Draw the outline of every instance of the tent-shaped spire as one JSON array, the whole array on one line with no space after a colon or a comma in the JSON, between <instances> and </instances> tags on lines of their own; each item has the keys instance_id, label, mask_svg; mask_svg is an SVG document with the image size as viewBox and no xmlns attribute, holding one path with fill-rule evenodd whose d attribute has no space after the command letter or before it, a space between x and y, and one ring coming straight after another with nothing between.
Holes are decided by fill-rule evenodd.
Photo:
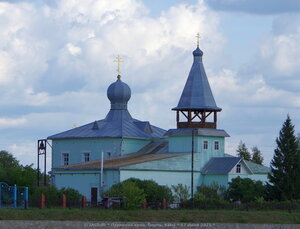
<instances>
[{"instance_id":1,"label":"tent-shaped spire","mask_svg":"<svg viewBox=\"0 0 300 229\"><path fill-rule=\"evenodd\" d=\"M194 60L187 80L179 101L178 106L172 109L177 111L177 128L216 128L217 120L217 112L223 110L217 106L212 93L205 71L202 61L203 52L199 48L197 44L197 48L193 52ZM209 116L214 113L213 120L209 122ZM180 114L187 120L183 121L180 121Z\"/></svg>"},{"instance_id":2,"label":"tent-shaped spire","mask_svg":"<svg viewBox=\"0 0 300 229\"><path fill-rule=\"evenodd\" d=\"M197 49L193 51L194 61L184 88L177 107L176 107L171 110L200 110L217 111L221 111L221 108L217 107L206 75L202 61L203 52L197 47Z\"/></svg>"}]
</instances>

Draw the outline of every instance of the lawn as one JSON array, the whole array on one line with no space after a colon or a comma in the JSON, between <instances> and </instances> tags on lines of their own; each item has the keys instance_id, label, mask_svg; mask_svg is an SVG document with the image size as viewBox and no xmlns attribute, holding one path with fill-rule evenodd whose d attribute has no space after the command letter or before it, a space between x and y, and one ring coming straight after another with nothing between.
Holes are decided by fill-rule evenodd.
<instances>
[{"instance_id":1,"label":"lawn","mask_svg":"<svg viewBox=\"0 0 300 229\"><path fill-rule=\"evenodd\" d=\"M207 211L201 210L115 210L93 209L41 209L33 208L25 210L17 209L0 209L0 220L68 220L91 221L135 222L182 222L205 223L243 223L276 224L300 224L300 211L290 213L282 211L247 211L225 210L211 210Z\"/></svg>"}]
</instances>

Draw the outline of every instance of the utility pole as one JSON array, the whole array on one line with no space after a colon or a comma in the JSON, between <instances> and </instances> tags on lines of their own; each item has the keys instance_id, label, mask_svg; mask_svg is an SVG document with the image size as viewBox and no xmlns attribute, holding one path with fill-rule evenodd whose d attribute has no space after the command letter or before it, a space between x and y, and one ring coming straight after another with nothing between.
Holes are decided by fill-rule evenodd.
<instances>
[{"instance_id":1,"label":"utility pole","mask_svg":"<svg viewBox=\"0 0 300 229\"><path fill-rule=\"evenodd\" d=\"M194 208L194 129L192 129L192 145L191 160L191 194L192 204L192 208Z\"/></svg>"}]
</instances>

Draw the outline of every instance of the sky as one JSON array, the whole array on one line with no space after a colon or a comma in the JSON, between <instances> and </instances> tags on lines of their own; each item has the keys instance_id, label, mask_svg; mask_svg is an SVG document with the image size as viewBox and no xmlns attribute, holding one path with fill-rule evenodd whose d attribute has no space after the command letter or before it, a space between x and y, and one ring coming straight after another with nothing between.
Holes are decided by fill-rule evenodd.
<instances>
[{"instance_id":1,"label":"sky","mask_svg":"<svg viewBox=\"0 0 300 229\"><path fill-rule=\"evenodd\" d=\"M115 81L117 75L115 57L120 54L124 61L121 65L122 80L131 87L132 95L128 105L129 110L134 119L147 120L152 124L165 129L176 128L176 119L175 112L171 110L178 102L193 61L192 51L196 48L196 33L200 33L200 48L204 51L203 62L217 105L223 109L218 116L218 128L227 130L231 137L226 139L226 152L235 156L238 143L242 140L250 150L254 145L260 148L267 166L273 156L273 152L276 145L275 140L284 121L289 113L295 128L296 133L300 133L300 0L166 0L162 1L156 0L45 0L41 1L27 0L0 1L0 149L9 151L23 164L36 164L37 152L37 140L91 122L105 118L110 106L106 93L108 86ZM47 154L48 168L50 169L51 154Z\"/></svg>"}]
</instances>

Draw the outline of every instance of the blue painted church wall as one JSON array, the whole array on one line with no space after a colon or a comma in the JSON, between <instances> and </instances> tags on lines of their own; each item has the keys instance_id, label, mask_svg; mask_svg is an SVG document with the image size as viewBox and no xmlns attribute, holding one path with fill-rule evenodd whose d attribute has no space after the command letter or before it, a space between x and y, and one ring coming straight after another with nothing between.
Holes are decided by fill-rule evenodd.
<instances>
[{"instance_id":1,"label":"blue painted church wall","mask_svg":"<svg viewBox=\"0 0 300 229\"><path fill-rule=\"evenodd\" d=\"M133 153L137 152L139 150L151 142L150 140L136 139L124 138L122 144L122 155Z\"/></svg>"},{"instance_id":2,"label":"blue painted church wall","mask_svg":"<svg viewBox=\"0 0 300 229\"><path fill-rule=\"evenodd\" d=\"M200 136L195 136L194 139L194 152L195 152L199 153L199 161L195 162L196 168L201 170L204 165L208 162L211 157L223 157L224 155L224 143L225 145L224 137L220 137ZM173 137L169 137L169 151L172 152L191 152L192 146L192 137L190 136L179 136ZM204 140L208 142L208 148L204 150L203 144ZM214 145L217 140L219 143L219 148L217 151L214 147Z\"/></svg>"},{"instance_id":3,"label":"blue painted church wall","mask_svg":"<svg viewBox=\"0 0 300 229\"><path fill-rule=\"evenodd\" d=\"M101 191L100 182L101 184L100 178L101 180L100 170L93 170L89 171L79 170L75 172L61 171L55 173L54 180L55 186L60 189L61 188L69 188L67 187L73 188L79 191L82 195L86 196L87 200L90 201L91 197L91 188L97 188L98 192L98 199L101 200ZM120 170L104 170L103 175L103 191L108 190L111 186L120 182Z\"/></svg>"},{"instance_id":4,"label":"blue painted church wall","mask_svg":"<svg viewBox=\"0 0 300 229\"><path fill-rule=\"evenodd\" d=\"M63 188L73 188L79 191L82 195L86 196L88 201L90 201L91 197L91 188L95 187L95 188L99 189L99 185L100 173L96 171L92 171L88 172L84 171L79 171L75 173L74 172L70 173L66 172L61 172L57 174L55 174L55 185L58 189ZM100 195L98 195L99 199Z\"/></svg>"},{"instance_id":5,"label":"blue painted church wall","mask_svg":"<svg viewBox=\"0 0 300 229\"><path fill-rule=\"evenodd\" d=\"M141 163L124 167L121 169L125 169L150 170L173 170L190 171L191 169L191 154L186 154L188 155L179 156L171 158L158 160L149 162ZM200 164L200 154L195 152L194 157L194 169L200 171L200 169L198 165Z\"/></svg>"},{"instance_id":6,"label":"blue painted church wall","mask_svg":"<svg viewBox=\"0 0 300 229\"><path fill-rule=\"evenodd\" d=\"M106 138L108 139L75 139L53 140L52 143L52 167L58 167L63 165L62 153L69 153L69 164L79 163L83 162L83 153L90 152L90 160L96 160L101 159L101 153L103 150L104 158L119 156L120 155L120 151L121 139L112 139Z\"/></svg>"},{"instance_id":7,"label":"blue painted church wall","mask_svg":"<svg viewBox=\"0 0 300 229\"><path fill-rule=\"evenodd\" d=\"M132 170L121 170L120 173L120 180L123 181L132 177L137 178L143 180L153 180L159 184L160 185L168 186L170 189L172 185L182 184L191 187L191 172L189 171L176 171L178 172L172 171L148 171L142 170L144 171ZM194 190L196 190L196 187L199 186L200 180L201 180L201 176L200 172L194 172Z\"/></svg>"},{"instance_id":8,"label":"blue painted church wall","mask_svg":"<svg viewBox=\"0 0 300 229\"><path fill-rule=\"evenodd\" d=\"M203 182L202 184L206 186L209 186L215 183L216 183L221 186L227 187L228 185L228 176L227 174L219 175L221 174L213 175L209 174L211 175L203 175Z\"/></svg>"},{"instance_id":9,"label":"blue painted church wall","mask_svg":"<svg viewBox=\"0 0 300 229\"><path fill-rule=\"evenodd\" d=\"M63 165L62 153L69 153L69 164L72 164L84 162L83 153L90 153L90 160L97 160L101 159L101 152L105 153L104 154L104 158L114 157L131 153L135 152L142 148L150 142L149 140L138 139L120 138L101 138L97 139L72 139L52 140L52 168L58 167Z\"/></svg>"}]
</instances>

